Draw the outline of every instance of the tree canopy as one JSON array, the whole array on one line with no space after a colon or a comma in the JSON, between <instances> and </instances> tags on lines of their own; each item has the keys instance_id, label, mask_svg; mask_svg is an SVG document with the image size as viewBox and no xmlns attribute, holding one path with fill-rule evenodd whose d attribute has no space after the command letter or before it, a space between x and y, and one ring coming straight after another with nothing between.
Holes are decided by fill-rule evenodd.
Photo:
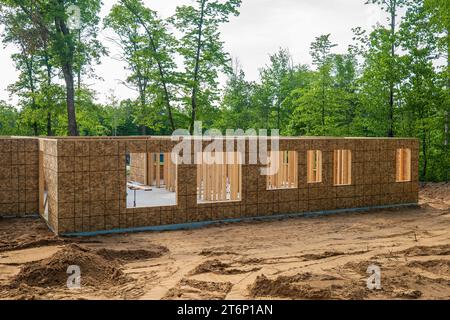
<instances>
[{"instance_id":1,"label":"tree canopy","mask_svg":"<svg viewBox=\"0 0 450 320\"><path fill-rule=\"evenodd\" d=\"M4 29L1 39L5 45L12 45L17 49L11 57L19 75L17 82L9 84L8 91L19 99L18 105L12 106L0 101L0 135L107 135L170 134L177 128L193 130L194 121L202 120L204 129L279 129L283 135L308 135L386 137L417 137L420 141L420 176L422 180L448 180L450 168L448 125L450 108L449 91L449 0L360 0L385 12L387 19L366 30L356 26L353 30L352 43L345 52L337 53L332 34L318 34L310 46L312 65L297 63L287 47L268 54L268 63L260 68L258 81L248 81L238 58L232 59L226 50L220 27L239 14L241 0L197 0L178 6L171 16L164 18L141 0L118 0L103 20L99 16L101 1L95 0L0 0L0 22ZM109 29L114 35L106 40L119 49L121 61L126 65L127 77L119 82L136 92L135 98L121 100L111 92L101 94L108 95L107 103L97 103L96 93L87 86L87 78L99 78L94 67L107 52L97 36L101 29ZM227 79L221 86L221 76Z\"/></svg>"}]
</instances>

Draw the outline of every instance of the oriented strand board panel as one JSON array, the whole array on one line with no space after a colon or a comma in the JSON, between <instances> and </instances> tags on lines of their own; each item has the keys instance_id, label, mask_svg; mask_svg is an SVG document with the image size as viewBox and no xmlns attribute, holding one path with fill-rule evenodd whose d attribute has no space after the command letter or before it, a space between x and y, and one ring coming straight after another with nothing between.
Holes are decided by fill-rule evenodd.
<instances>
[{"instance_id":1,"label":"oriented strand board panel","mask_svg":"<svg viewBox=\"0 0 450 320\"><path fill-rule=\"evenodd\" d=\"M175 144L170 137L134 137L24 138L0 137L0 215L20 215L39 212L39 200L44 178L48 195L48 223L55 233L61 234L153 226L238 218L388 205L418 203L418 164L419 144L417 139L330 138L280 138L278 160L282 168L277 176L270 177L271 183L292 188L267 189L268 177L260 174L265 165L249 163L248 160L258 155L256 150L249 148L249 138L240 138L246 148L241 150L244 163L238 166L222 166L214 164L200 169L198 165L181 163L175 164L166 161ZM158 173L162 182L176 192L176 205L146 208L126 208L127 161L126 156L130 154L147 154L147 159L136 167L147 169L146 179L156 182ZM199 193L203 193L203 180L208 194L218 200L230 194L236 201L198 201ZM152 161L148 154L164 154L164 162L159 164L160 170L149 171L150 167L156 168L156 157ZM397 161L397 149L409 149L410 153L402 157L402 161ZM398 183L397 175L401 164L403 175L411 178ZM209 143L204 141L192 141L193 145L198 142L203 151ZM313 153L311 161L308 149L320 151L320 157ZM315 162L314 170L308 170L310 161ZM308 183L312 175L317 183ZM342 185L336 185L335 179L339 179ZM229 189L230 184L236 187Z\"/></svg>"},{"instance_id":2,"label":"oriented strand board panel","mask_svg":"<svg viewBox=\"0 0 450 320\"><path fill-rule=\"evenodd\" d=\"M32 138L0 137L0 217L11 216L20 216L37 214L39 210L39 164L38 139Z\"/></svg>"}]
</instances>

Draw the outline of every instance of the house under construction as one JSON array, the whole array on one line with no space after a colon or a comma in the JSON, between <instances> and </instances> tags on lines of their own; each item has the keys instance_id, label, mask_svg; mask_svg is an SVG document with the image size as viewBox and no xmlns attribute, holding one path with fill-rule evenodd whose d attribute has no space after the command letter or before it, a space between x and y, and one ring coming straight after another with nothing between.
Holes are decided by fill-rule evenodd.
<instances>
[{"instance_id":1,"label":"house under construction","mask_svg":"<svg viewBox=\"0 0 450 320\"><path fill-rule=\"evenodd\" d=\"M278 150L269 150L265 163L250 164L255 151L249 147L249 138L240 137L246 148L222 152L207 152L207 142L202 142L201 159L215 158L220 160L189 164L173 159L171 153L177 142L168 137L147 137L63 137L59 138L13 137L0 137L0 217L40 214L54 232L63 235L91 234L107 232L168 229L209 222L312 213L335 212L418 204L418 162L419 144L417 139L372 138L336 138L318 137L280 138ZM279 169L267 175L260 174L263 168L275 163Z\"/></svg>"}]
</instances>

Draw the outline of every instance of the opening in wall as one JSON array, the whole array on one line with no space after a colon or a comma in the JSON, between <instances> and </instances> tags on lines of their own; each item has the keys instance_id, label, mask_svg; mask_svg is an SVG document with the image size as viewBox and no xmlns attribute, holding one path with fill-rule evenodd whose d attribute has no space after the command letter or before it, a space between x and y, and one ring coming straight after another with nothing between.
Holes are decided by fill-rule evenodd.
<instances>
[{"instance_id":1,"label":"opening in wall","mask_svg":"<svg viewBox=\"0 0 450 320\"><path fill-rule=\"evenodd\" d=\"M311 150L307 151L307 182L310 183L318 183L322 182L322 151L318 150Z\"/></svg>"},{"instance_id":2,"label":"opening in wall","mask_svg":"<svg viewBox=\"0 0 450 320\"><path fill-rule=\"evenodd\" d=\"M269 153L269 165L273 168L278 168L274 174L267 176L267 190L288 189L298 188L298 178L297 169L298 165L297 156L297 152L293 151L273 151Z\"/></svg>"},{"instance_id":3,"label":"opening in wall","mask_svg":"<svg viewBox=\"0 0 450 320\"><path fill-rule=\"evenodd\" d=\"M396 158L396 182L407 182L411 181L411 150L409 149L397 149Z\"/></svg>"},{"instance_id":4,"label":"opening in wall","mask_svg":"<svg viewBox=\"0 0 450 320\"><path fill-rule=\"evenodd\" d=\"M177 176L177 165L172 161L170 153L130 153L126 155L127 187L127 208L172 206L177 204L176 194Z\"/></svg>"},{"instance_id":5,"label":"opening in wall","mask_svg":"<svg viewBox=\"0 0 450 320\"><path fill-rule=\"evenodd\" d=\"M335 150L334 153L334 185L351 185L351 150Z\"/></svg>"},{"instance_id":6,"label":"opening in wall","mask_svg":"<svg viewBox=\"0 0 450 320\"><path fill-rule=\"evenodd\" d=\"M242 154L238 152L205 152L197 159L202 159L200 164L197 165L197 195L198 203L200 203L234 201L242 201Z\"/></svg>"}]
</instances>

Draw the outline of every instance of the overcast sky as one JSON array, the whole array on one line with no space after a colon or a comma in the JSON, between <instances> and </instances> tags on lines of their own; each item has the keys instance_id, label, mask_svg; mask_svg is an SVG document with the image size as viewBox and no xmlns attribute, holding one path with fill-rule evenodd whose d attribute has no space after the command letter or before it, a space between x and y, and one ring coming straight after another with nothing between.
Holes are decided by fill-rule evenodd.
<instances>
[{"instance_id":1,"label":"overcast sky","mask_svg":"<svg viewBox=\"0 0 450 320\"><path fill-rule=\"evenodd\" d=\"M277 51L280 47L289 49L295 63L311 64L309 53L310 44L318 35L330 33L333 42L339 44L335 52L345 52L352 39L351 29L358 26L369 28L378 22L385 22L383 15L377 7L370 5L365 5L365 0L243 0L239 16L232 18L230 22L222 27L222 35L226 50L230 53L232 57L238 59L249 80L258 80L258 69L267 64L269 54ZM102 64L96 67L96 72L103 80L88 81L92 89L97 90L97 101L106 102L111 89L118 98L136 97L136 93L119 84L118 79L126 79L126 74L123 64L113 58L118 55L118 49L105 39L112 32L105 30L98 36L108 48L111 56L102 58ZM17 98L8 96L7 86L15 82L18 76L10 56L16 49L10 46L4 49L2 45L0 51L0 100L16 103ZM156 11L163 17L167 17L173 14L177 5L193 3L193 0L144 0L146 5ZM105 17L116 0L104 0L101 16Z\"/></svg>"}]
</instances>

